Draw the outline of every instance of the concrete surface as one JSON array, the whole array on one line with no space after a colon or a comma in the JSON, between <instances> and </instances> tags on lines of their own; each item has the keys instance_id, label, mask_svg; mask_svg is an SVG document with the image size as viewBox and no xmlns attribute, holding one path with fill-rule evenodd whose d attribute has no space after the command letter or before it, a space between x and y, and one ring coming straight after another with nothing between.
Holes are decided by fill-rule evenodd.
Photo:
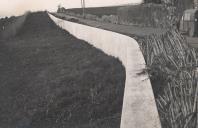
<instances>
[{"instance_id":1,"label":"concrete surface","mask_svg":"<svg viewBox=\"0 0 198 128\"><path fill-rule=\"evenodd\" d=\"M50 14L49 15L51 18L57 25L66 30L73 35L78 38L86 41L95 47L101 50L105 53L109 55L113 56L117 58L122 62L126 69L126 77L124 97L122 114L121 123L121 128L161 128L161 126L157 109L150 81L148 75L146 74L139 75L146 67L144 58L137 42L133 39L127 36L113 32L92 27L67 21L57 18Z\"/></svg>"}]
</instances>

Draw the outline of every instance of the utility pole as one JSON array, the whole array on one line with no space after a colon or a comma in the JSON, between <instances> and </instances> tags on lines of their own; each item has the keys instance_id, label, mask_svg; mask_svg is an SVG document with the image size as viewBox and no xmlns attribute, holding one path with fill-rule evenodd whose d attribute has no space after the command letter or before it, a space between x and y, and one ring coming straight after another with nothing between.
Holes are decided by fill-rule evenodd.
<instances>
[{"instance_id":1,"label":"utility pole","mask_svg":"<svg viewBox=\"0 0 198 128\"><path fill-rule=\"evenodd\" d=\"M81 0L82 13L83 17L84 19L85 17L85 0Z\"/></svg>"}]
</instances>

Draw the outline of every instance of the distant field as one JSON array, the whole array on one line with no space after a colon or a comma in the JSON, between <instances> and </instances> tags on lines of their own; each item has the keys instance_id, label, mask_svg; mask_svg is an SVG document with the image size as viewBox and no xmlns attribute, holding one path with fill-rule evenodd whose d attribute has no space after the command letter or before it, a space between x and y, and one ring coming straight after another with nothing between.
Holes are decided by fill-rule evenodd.
<instances>
[{"instance_id":1,"label":"distant field","mask_svg":"<svg viewBox=\"0 0 198 128\"><path fill-rule=\"evenodd\" d=\"M86 13L99 16L100 17L103 15L117 15L117 10L119 7L123 7L121 6L116 6L112 7L100 7L86 8ZM66 9L69 11L76 12L74 13L82 14L82 9L80 8L76 8L72 9Z\"/></svg>"}]
</instances>

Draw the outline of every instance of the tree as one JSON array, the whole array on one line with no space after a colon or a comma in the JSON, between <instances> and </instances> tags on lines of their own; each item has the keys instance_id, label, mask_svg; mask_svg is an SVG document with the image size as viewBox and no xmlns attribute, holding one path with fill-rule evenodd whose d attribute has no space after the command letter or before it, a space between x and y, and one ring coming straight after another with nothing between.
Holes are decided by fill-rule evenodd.
<instances>
[{"instance_id":1,"label":"tree","mask_svg":"<svg viewBox=\"0 0 198 128\"><path fill-rule=\"evenodd\" d=\"M178 8L188 9L189 8L193 8L193 6L194 0L162 0L163 3L166 4L177 7Z\"/></svg>"},{"instance_id":2,"label":"tree","mask_svg":"<svg viewBox=\"0 0 198 128\"><path fill-rule=\"evenodd\" d=\"M58 6L58 10L59 9L62 7L60 3Z\"/></svg>"}]
</instances>

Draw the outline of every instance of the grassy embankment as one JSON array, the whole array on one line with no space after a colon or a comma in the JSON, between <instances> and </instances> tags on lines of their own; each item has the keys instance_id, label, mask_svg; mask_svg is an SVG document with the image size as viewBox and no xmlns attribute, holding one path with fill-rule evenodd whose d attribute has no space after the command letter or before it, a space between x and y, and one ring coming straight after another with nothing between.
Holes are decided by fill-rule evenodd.
<instances>
[{"instance_id":1,"label":"grassy embankment","mask_svg":"<svg viewBox=\"0 0 198 128\"><path fill-rule=\"evenodd\" d=\"M102 52L94 48L87 43L77 39L68 33L62 30L55 25L45 13L38 12L36 13L29 14L22 27L15 36L0 41L0 103L0 127L5 128L27 127L30 128L77 128L119 128L120 122L123 98L125 78L125 70L121 63L116 59L106 55Z\"/></svg>"}]
</instances>

